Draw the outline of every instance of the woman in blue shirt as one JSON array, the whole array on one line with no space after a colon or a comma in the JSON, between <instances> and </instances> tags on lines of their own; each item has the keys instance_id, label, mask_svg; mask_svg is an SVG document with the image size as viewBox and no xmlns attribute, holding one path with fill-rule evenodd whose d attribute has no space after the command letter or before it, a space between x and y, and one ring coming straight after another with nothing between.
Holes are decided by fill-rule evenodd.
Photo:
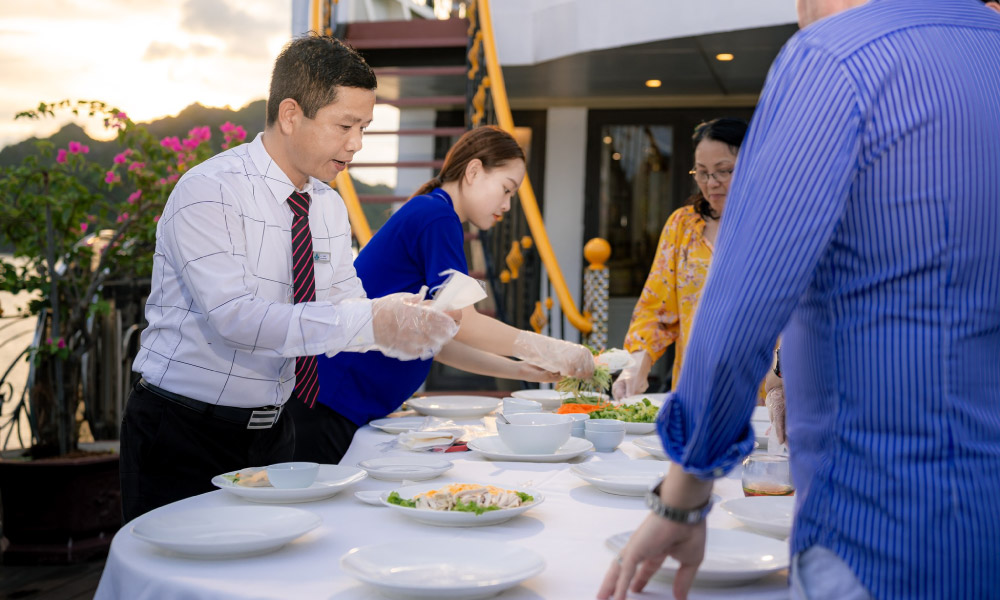
<instances>
[{"instance_id":1,"label":"woman in blue shirt","mask_svg":"<svg viewBox=\"0 0 1000 600\"><path fill-rule=\"evenodd\" d=\"M398 292L416 293L426 285L432 296L447 278L446 271L468 272L465 254L463 223L469 222L481 229L490 229L510 208L510 202L525 176L525 155L513 137L499 128L486 126L467 131L448 152L439 175L422 186L377 232L353 263L369 297L375 298ZM358 427L390 413L417 390L429 372L431 360L400 361L375 352L319 356L320 400L312 407L291 403L286 407L297 424L295 459L327 463L339 463ZM583 346L519 330L477 312L472 305L463 310L460 332L435 358L444 364L483 375L549 383L563 376L589 377L594 369L591 353Z\"/></svg>"}]
</instances>

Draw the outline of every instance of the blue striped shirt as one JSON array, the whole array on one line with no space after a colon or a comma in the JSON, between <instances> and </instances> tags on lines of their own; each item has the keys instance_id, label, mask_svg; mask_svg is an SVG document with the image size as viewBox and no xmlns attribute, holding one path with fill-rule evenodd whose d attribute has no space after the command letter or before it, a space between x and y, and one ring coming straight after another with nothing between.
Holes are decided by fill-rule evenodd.
<instances>
[{"instance_id":1,"label":"blue striped shirt","mask_svg":"<svg viewBox=\"0 0 1000 600\"><path fill-rule=\"evenodd\" d=\"M1000 596L1000 17L975 0L876 0L820 21L794 35L774 62L737 164L713 263L699 306L678 387L659 416L658 428L670 457L700 478L719 477L752 449L751 412L777 336L782 335L788 431L798 510L792 538L792 553L819 544L837 552L876 598L983 598Z\"/></svg>"}]
</instances>

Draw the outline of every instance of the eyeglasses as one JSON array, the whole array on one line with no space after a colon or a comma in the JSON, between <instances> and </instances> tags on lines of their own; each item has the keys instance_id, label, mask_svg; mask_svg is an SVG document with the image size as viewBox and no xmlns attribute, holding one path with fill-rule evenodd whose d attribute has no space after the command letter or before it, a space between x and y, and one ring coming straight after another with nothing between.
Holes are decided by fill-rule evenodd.
<instances>
[{"instance_id":1,"label":"eyeglasses","mask_svg":"<svg viewBox=\"0 0 1000 600\"><path fill-rule=\"evenodd\" d=\"M720 184L725 184L729 182L733 173L732 169L731 169L712 172L692 170L688 172L696 181L702 184L708 183L710 177Z\"/></svg>"}]
</instances>

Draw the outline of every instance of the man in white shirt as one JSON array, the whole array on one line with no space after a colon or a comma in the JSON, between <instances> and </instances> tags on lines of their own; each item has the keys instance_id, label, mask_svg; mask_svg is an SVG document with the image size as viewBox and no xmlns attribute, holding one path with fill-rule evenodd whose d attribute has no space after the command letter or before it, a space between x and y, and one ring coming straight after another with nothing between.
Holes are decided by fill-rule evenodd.
<instances>
[{"instance_id":1,"label":"man in white shirt","mask_svg":"<svg viewBox=\"0 0 1000 600\"><path fill-rule=\"evenodd\" d=\"M353 267L348 216L340 196L327 185L361 148L363 130L372 121L376 76L358 53L331 37L311 36L291 41L276 60L270 87L265 131L250 143L223 152L185 174L172 192L158 225L151 291L146 307L147 323L133 369L142 376L129 398L121 428L121 475L123 512L126 522L161 505L211 490L211 477L228 471L291 460L295 442L293 420L281 417L284 402L313 402L317 389L315 354L376 349L403 359L429 358L458 331L453 318L400 294L369 301Z\"/></svg>"}]
</instances>

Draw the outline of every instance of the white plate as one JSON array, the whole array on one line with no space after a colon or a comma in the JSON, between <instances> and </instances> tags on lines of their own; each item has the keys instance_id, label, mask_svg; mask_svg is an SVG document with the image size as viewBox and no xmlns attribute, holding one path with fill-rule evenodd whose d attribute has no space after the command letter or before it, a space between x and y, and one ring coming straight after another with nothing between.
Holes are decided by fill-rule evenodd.
<instances>
[{"instance_id":1,"label":"white plate","mask_svg":"<svg viewBox=\"0 0 1000 600\"><path fill-rule=\"evenodd\" d=\"M518 390L511 393L511 396L516 398L535 401L539 402L542 406L542 410L550 411L558 409L564 400L570 398L570 394L550 389L528 389L526 390Z\"/></svg>"},{"instance_id":2,"label":"white plate","mask_svg":"<svg viewBox=\"0 0 1000 600\"><path fill-rule=\"evenodd\" d=\"M543 557L528 549L504 542L465 539L461 544L454 544L452 540L442 540L438 543L422 539L396 541L354 548L342 557L340 563L345 572L393 597L421 599L467 599L488 598L541 573L546 567Z\"/></svg>"},{"instance_id":3,"label":"white plate","mask_svg":"<svg viewBox=\"0 0 1000 600\"><path fill-rule=\"evenodd\" d=\"M591 461L581 464L572 466L570 470L580 478L601 490L610 494L628 496L642 496L658 481L665 477L669 464L658 461L644 460L610 460L608 461Z\"/></svg>"},{"instance_id":4,"label":"white plate","mask_svg":"<svg viewBox=\"0 0 1000 600\"><path fill-rule=\"evenodd\" d=\"M426 421L426 417L399 417L397 418L384 418L371 421L369 425L390 434L396 434L419 429Z\"/></svg>"},{"instance_id":5,"label":"white plate","mask_svg":"<svg viewBox=\"0 0 1000 600\"><path fill-rule=\"evenodd\" d=\"M190 557L234 558L263 554L277 549L320 525L323 520L314 513L295 508L272 506L225 506L165 512L154 511L136 520L130 529L133 536L162 548Z\"/></svg>"},{"instance_id":6,"label":"white plate","mask_svg":"<svg viewBox=\"0 0 1000 600\"><path fill-rule=\"evenodd\" d=\"M404 480L421 481L437 477L452 468L453 463L449 461L425 456L415 455L413 456L395 456L369 459L359 462L358 466L366 470L371 477L382 480L391 481L400 481Z\"/></svg>"},{"instance_id":7,"label":"white plate","mask_svg":"<svg viewBox=\"0 0 1000 600\"><path fill-rule=\"evenodd\" d=\"M368 474L363 470L353 467L337 465L320 465L316 480L311 486L303 488L283 489L272 487L248 487L235 484L227 479L222 475L218 475L212 478L211 483L224 491L254 502L267 503L294 503L314 501L331 497L348 486L366 478ZM239 471L234 471L223 475L233 475Z\"/></svg>"},{"instance_id":8,"label":"white plate","mask_svg":"<svg viewBox=\"0 0 1000 600\"><path fill-rule=\"evenodd\" d=\"M788 567L789 563L789 550L787 542L779 541L772 538L737 530L708 528L704 559L695 576L695 584L724 585L738 585L752 582ZM673 578L679 565L673 558L668 557L654 576L669 579ZM607 545L615 553L620 551L633 532L623 532L608 538Z\"/></svg>"},{"instance_id":9,"label":"white plate","mask_svg":"<svg viewBox=\"0 0 1000 600\"><path fill-rule=\"evenodd\" d=\"M382 494L382 501L384 505L406 516L419 522L432 525L454 527L465 527L491 525L505 522L541 504L544 500L544 496L536 490L528 488L516 488L508 486L492 484L504 489L511 489L531 495L533 500L518 507L485 512L478 515L471 512L449 511L442 511L405 507L389 503L387 499L389 493ZM418 494L448 485L444 483L407 486L395 490L403 499L411 499Z\"/></svg>"},{"instance_id":10,"label":"white plate","mask_svg":"<svg viewBox=\"0 0 1000 600\"><path fill-rule=\"evenodd\" d=\"M499 407L502 400L497 398L481 396L436 396L413 398L407 401L408 406L425 415L443 417L476 417L485 416Z\"/></svg>"},{"instance_id":11,"label":"white plate","mask_svg":"<svg viewBox=\"0 0 1000 600\"><path fill-rule=\"evenodd\" d=\"M662 441L658 435L648 435L631 440L635 446L655 457L662 460L669 460L669 459L662 446Z\"/></svg>"},{"instance_id":12,"label":"white plate","mask_svg":"<svg viewBox=\"0 0 1000 600\"><path fill-rule=\"evenodd\" d=\"M795 498L791 496L758 496L730 499L720 504L721 508L750 528L762 533L782 538L790 537L795 509Z\"/></svg>"},{"instance_id":13,"label":"white plate","mask_svg":"<svg viewBox=\"0 0 1000 600\"><path fill-rule=\"evenodd\" d=\"M651 433L656 430L656 423L625 422L625 428L626 434L635 435L643 435Z\"/></svg>"},{"instance_id":14,"label":"white plate","mask_svg":"<svg viewBox=\"0 0 1000 600\"><path fill-rule=\"evenodd\" d=\"M766 406L755 406L752 415L751 420L756 421L762 421L768 423L770 422L769 412Z\"/></svg>"},{"instance_id":15,"label":"white plate","mask_svg":"<svg viewBox=\"0 0 1000 600\"><path fill-rule=\"evenodd\" d=\"M499 436L494 435L474 439L468 443L468 448L487 458L495 460L526 462L559 462L571 459L593 449L593 444L589 441L582 438L572 437L552 454L519 454L512 451L500 440Z\"/></svg>"}]
</instances>

